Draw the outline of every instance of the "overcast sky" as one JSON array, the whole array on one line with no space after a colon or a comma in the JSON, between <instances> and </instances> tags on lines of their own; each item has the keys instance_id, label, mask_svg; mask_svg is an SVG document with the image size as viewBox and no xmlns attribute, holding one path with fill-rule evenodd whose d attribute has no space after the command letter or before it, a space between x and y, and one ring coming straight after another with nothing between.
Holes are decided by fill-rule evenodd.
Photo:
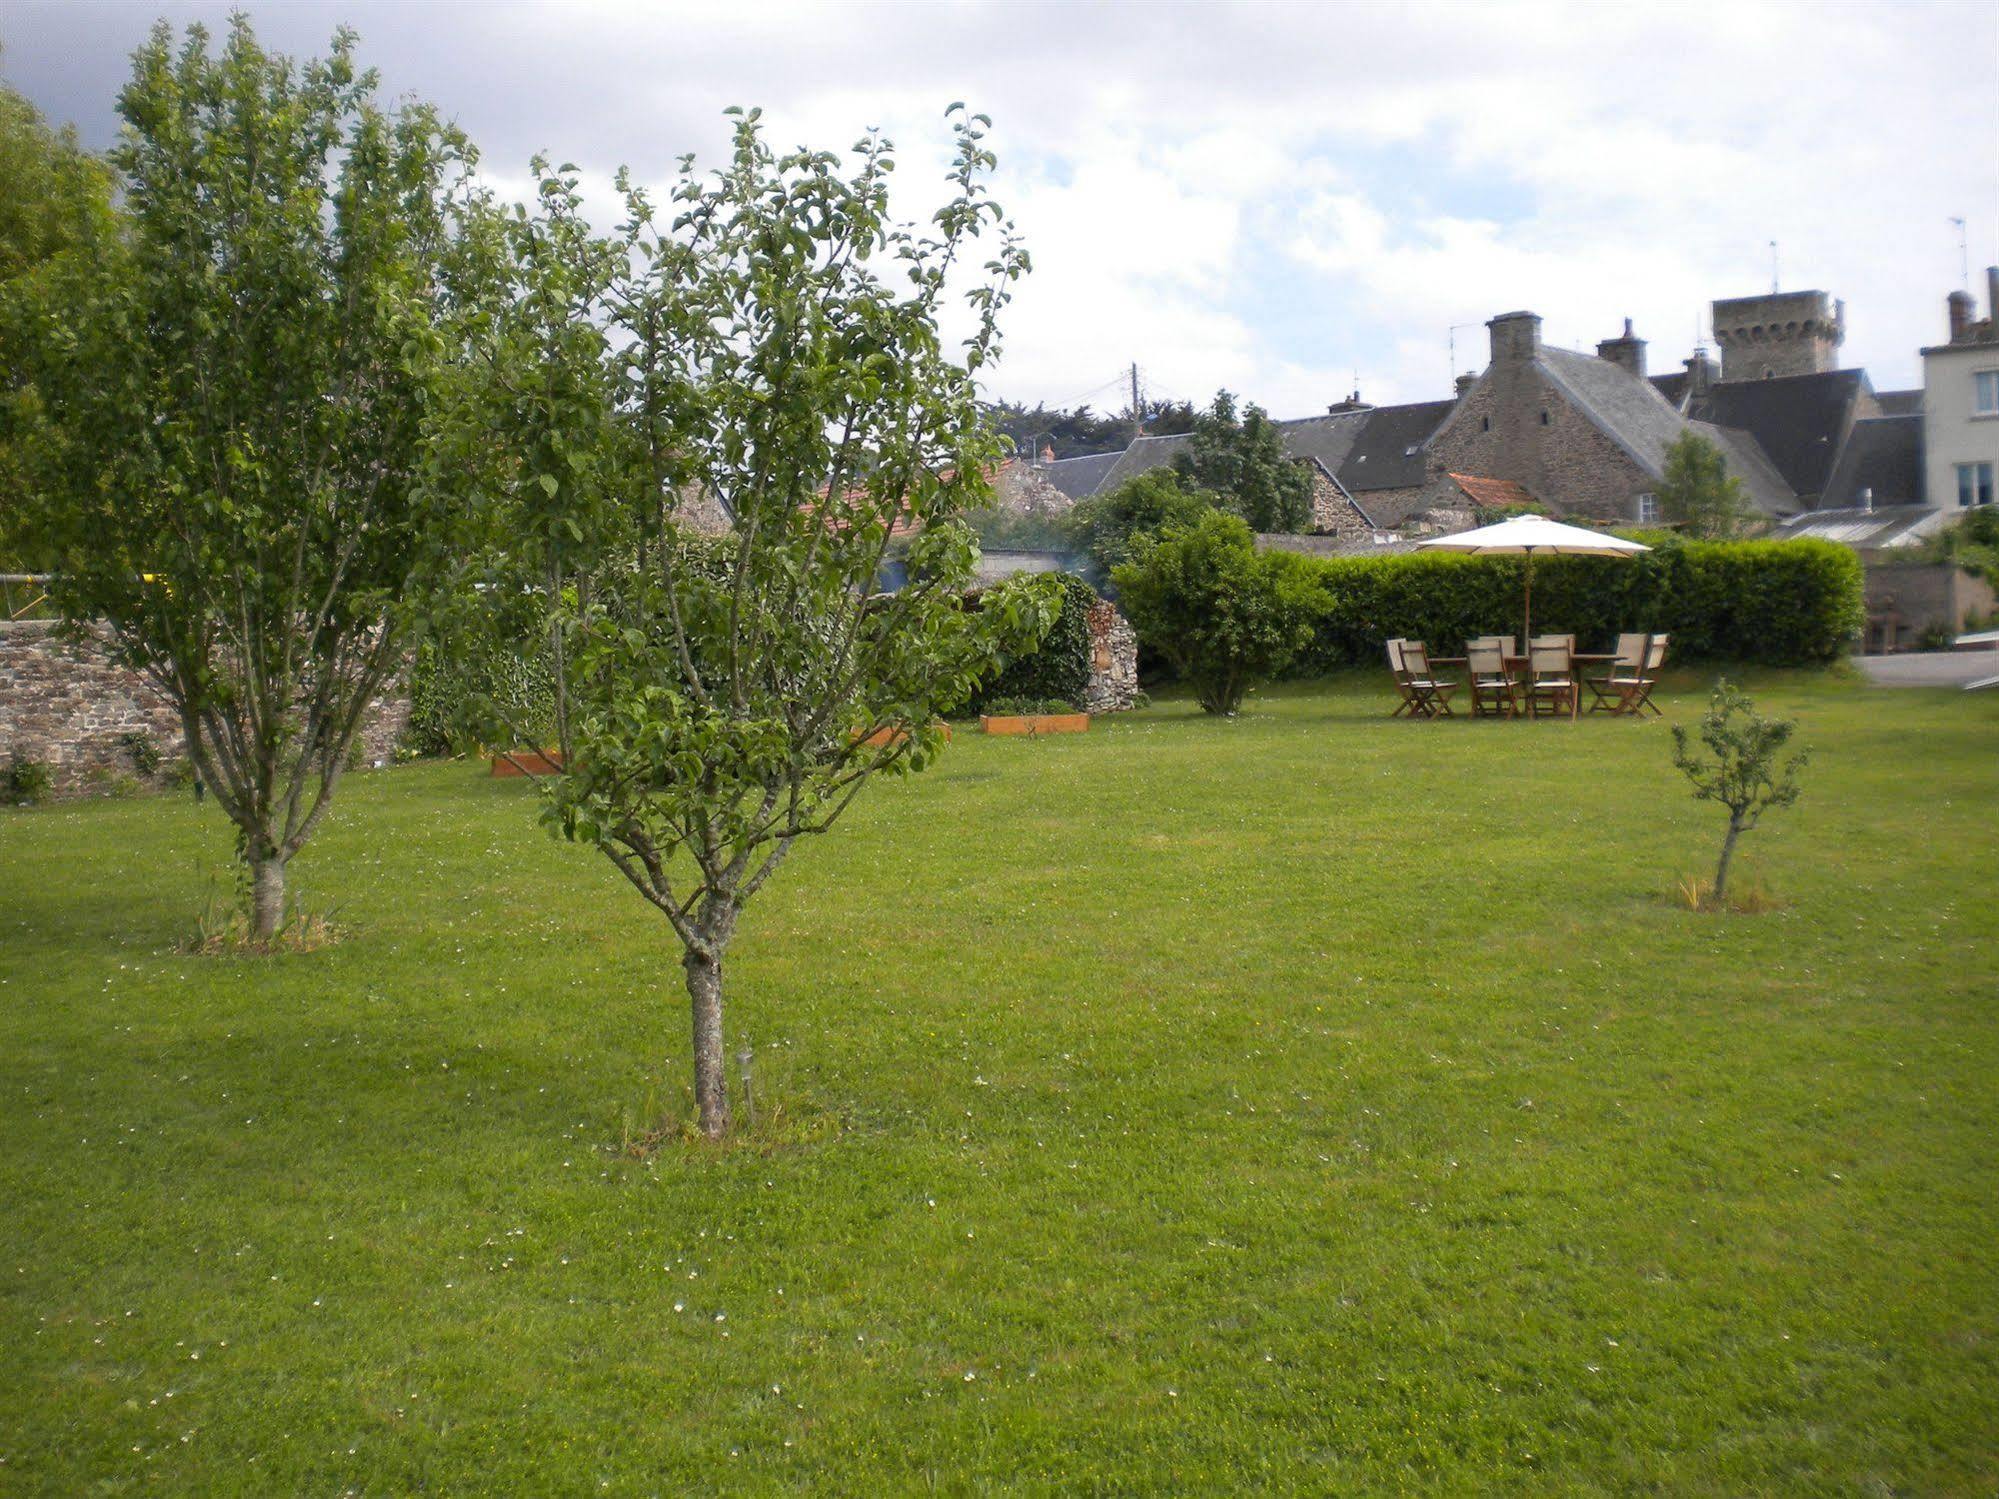
<instances>
[{"instance_id":1,"label":"overcast sky","mask_svg":"<svg viewBox=\"0 0 1999 1499\"><path fill-rule=\"evenodd\" d=\"M788 4L344 4L248 5L266 44L309 54L344 20L391 92L427 96L472 133L496 182L523 183L527 157L544 147L604 180L621 163L658 182L686 150L712 162L726 142L722 107L762 104L779 143L845 148L864 126L881 126L903 150L905 206L926 212L946 158L943 107L958 98L994 116L998 195L1023 230L1037 268L1008 315L1000 395L1121 408L1120 369L1136 360L1149 395L1203 398L1223 384L1287 417L1314 412L1354 387L1376 402L1448 395L1454 324L1458 370L1483 367L1487 317L1522 306L1543 314L1548 341L1588 348L1632 317L1658 372L1688 356L1712 299L1768 289L1774 238L1784 288L1822 287L1847 301L1846 364L1866 366L1881 390L1921 383L1917 347L1942 337L1944 295L1959 282L1958 217L1964 217L1973 272L1999 259L1999 3L1653 4L1286 5ZM51 116L105 145L129 54L155 16L222 22L227 5L0 2L0 73Z\"/></svg>"}]
</instances>

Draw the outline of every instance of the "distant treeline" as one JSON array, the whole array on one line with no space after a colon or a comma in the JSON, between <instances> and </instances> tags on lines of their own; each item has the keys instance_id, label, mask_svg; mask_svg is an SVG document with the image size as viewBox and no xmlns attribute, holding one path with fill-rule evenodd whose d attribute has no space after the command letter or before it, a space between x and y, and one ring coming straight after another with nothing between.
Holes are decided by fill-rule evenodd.
<instances>
[{"instance_id":1,"label":"distant treeline","mask_svg":"<svg viewBox=\"0 0 1999 1499\"><path fill-rule=\"evenodd\" d=\"M1123 450L1139 431L1130 412L1098 414L1087 404L1071 410L1000 402L990 407L998 426L1022 455L1036 455L1051 446L1057 459ZM1145 401L1143 431L1148 435L1184 434L1193 430L1195 411L1190 401Z\"/></svg>"}]
</instances>

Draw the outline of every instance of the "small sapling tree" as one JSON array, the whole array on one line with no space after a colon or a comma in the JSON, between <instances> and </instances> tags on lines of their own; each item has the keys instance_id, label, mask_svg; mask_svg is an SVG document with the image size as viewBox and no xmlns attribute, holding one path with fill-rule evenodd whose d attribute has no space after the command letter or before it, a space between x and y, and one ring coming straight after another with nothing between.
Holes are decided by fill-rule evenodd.
<instances>
[{"instance_id":1,"label":"small sapling tree","mask_svg":"<svg viewBox=\"0 0 1999 1499\"><path fill-rule=\"evenodd\" d=\"M241 15L216 53L199 25L178 46L163 23L139 51L119 104L125 131L110 157L124 188L118 216L92 222L86 241L30 283L8 322L27 368L11 451L26 470L21 499L27 528L58 574L50 594L75 629L106 625L117 654L159 688L178 713L192 763L236 828L251 887L253 938L269 940L282 918L286 867L325 814L370 701L404 655L400 600L435 536L429 489L421 481L428 399L445 356L437 316L471 164L470 146L423 104L378 107L374 74L356 70L352 33L336 33L328 57L301 65L262 49Z\"/></svg>"},{"instance_id":2,"label":"small sapling tree","mask_svg":"<svg viewBox=\"0 0 1999 1499\"><path fill-rule=\"evenodd\" d=\"M1799 795L1798 774L1809 758L1802 750L1779 764L1783 749L1795 732L1796 722L1768 718L1756 713L1749 697L1725 678L1719 684L1699 724L1698 737L1712 758L1705 758L1693 748L1685 725L1673 725L1674 763L1691 781L1697 799L1718 802L1729 814L1711 896L1715 908L1724 908L1731 861L1740 835L1754 828L1766 810L1790 806Z\"/></svg>"},{"instance_id":3,"label":"small sapling tree","mask_svg":"<svg viewBox=\"0 0 1999 1499\"><path fill-rule=\"evenodd\" d=\"M1729 473L1724 453L1712 440L1688 429L1666 448L1663 474L1656 493L1661 515L1666 521L1676 524L1688 536L1707 539L1726 539L1744 534L1755 514L1743 494L1741 480Z\"/></svg>"},{"instance_id":4,"label":"small sapling tree","mask_svg":"<svg viewBox=\"0 0 1999 1499\"><path fill-rule=\"evenodd\" d=\"M1280 672L1310 640L1316 594L1301 558L1289 552L1258 552L1246 523L1234 515L1210 510L1190 526L1139 538L1133 560L1112 571L1122 605L1140 637L1168 658L1192 687L1204 712L1233 717L1250 687Z\"/></svg>"},{"instance_id":5,"label":"small sapling tree","mask_svg":"<svg viewBox=\"0 0 1999 1499\"><path fill-rule=\"evenodd\" d=\"M504 640L546 639L558 690L549 741L494 702L473 702L488 741L558 752L561 771L539 778L546 819L561 836L598 848L674 930L692 1014L695 1100L706 1136L730 1129L723 1005L725 961L744 909L801 837L829 830L874 775L922 769L943 746L937 711L964 701L1002 655L1031 648L1054 618L1055 599L1043 581L998 587L966 602L977 547L957 516L988 501L1003 445L979 409L974 377L998 352L996 320L1027 260L984 187L994 160L982 142L986 121L957 113L954 194L926 233L889 217L890 145L871 134L857 145L851 175L831 153L773 153L755 111L737 114L732 161L712 177L683 162L670 223L627 180L625 223L601 241L582 227L575 175L539 166L540 204L503 220L492 238L505 294L482 307L443 465L480 476L456 585L437 605L442 635L474 651ZM998 229L1003 242L968 292L970 337L954 351L939 332L958 271L982 232ZM900 547L907 583L884 589L891 547ZM698 513L727 520L725 535L702 535Z\"/></svg>"}]
</instances>

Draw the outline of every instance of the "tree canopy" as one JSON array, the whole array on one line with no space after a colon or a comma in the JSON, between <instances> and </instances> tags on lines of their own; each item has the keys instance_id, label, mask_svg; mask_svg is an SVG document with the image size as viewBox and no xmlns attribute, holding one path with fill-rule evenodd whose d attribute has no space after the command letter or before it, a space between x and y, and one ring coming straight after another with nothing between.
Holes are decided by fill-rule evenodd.
<instances>
[{"instance_id":1,"label":"tree canopy","mask_svg":"<svg viewBox=\"0 0 1999 1499\"><path fill-rule=\"evenodd\" d=\"M301 64L263 49L240 14L216 50L198 25L178 43L163 22L139 50L119 103L125 131L110 159L124 190L120 211L84 215L73 247L9 287L9 323L27 388L9 423L27 525L58 570L51 596L74 628L108 627L114 649L174 704L197 772L236 826L254 897L254 935L268 939L283 909L284 870L324 815L369 702L403 656L402 597L438 535L435 486L423 482L424 422L447 353L438 324L473 160L469 144L423 103L378 104L375 75L356 66L354 35L338 31L326 57Z\"/></svg>"},{"instance_id":2,"label":"tree canopy","mask_svg":"<svg viewBox=\"0 0 1999 1499\"><path fill-rule=\"evenodd\" d=\"M1216 506L1217 496L1190 486L1175 469L1159 468L1139 474L1112 491L1080 501L1066 517L1066 530L1074 545L1087 554L1095 570L1107 579L1118 566L1130 561L1139 542L1170 527L1191 525Z\"/></svg>"},{"instance_id":3,"label":"tree canopy","mask_svg":"<svg viewBox=\"0 0 1999 1499\"><path fill-rule=\"evenodd\" d=\"M998 354L997 318L1028 261L987 190L986 120L955 110L954 195L925 231L890 217L891 146L872 133L855 145L851 169L830 152L772 150L757 111L737 112L732 159L711 176L684 162L666 213L623 177L624 223L602 238L584 223L575 171L536 162L539 201L498 223L488 243L498 295L481 303L437 462L443 472L472 474L477 496L457 545L460 566L436 605L445 639L474 654L496 641L547 638L556 691L552 745L492 701L473 704L488 743L535 747L562 769L541 779L546 817L558 834L600 850L678 937L693 1026L695 1095L702 1131L715 1137L731 1126L723 1041L723 966L742 911L801 837L829 830L874 775L923 769L945 742L936 715L1047 630L1057 603L1047 583L1026 580L965 600L977 550L960 514L985 503L1004 445L978 404L974 379ZM688 521L694 500L712 501L731 521L727 536L704 537ZM958 347L944 343L939 318L961 292L973 331ZM898 548L909 581L888 592L883 565ZM968 287L962 275L983 237L999 238Z\"/></svg>"},{"instance_id":4,"label":"tree canopy","mask_svg":"<svg viewBox=\"0 0 1999 1499\"><path fill-rule=\"evenodd\" d=\"M1661 518L1679 527L1684 534L1703 539L1725 539L1742 535L1754 515L1744 496L1740 480L1728 473L1726 459L1716 443L1688 428L1668 447L1657 497Z\"/></svg>"},{"instance_id":5,"label":"tree canopy","mask_svg":"<svg viewBox=\"0 0 1999 1499\"><path fill-rule=\"evenodd\" d=\"M1175 468L1196 487L1215 492L1223 505L1243 518L1254 532L1302 532L1311 521L1311 481L1307 469L1286 453L1280 432L1262 407L1250 403L1239 416L1234 395L1223 389L1195 420L1189 445L1174 458Z\"/></svg>"},{"instance_id":6,"label":"tree canopy","mask_svg":"<svg viewBox=\"0 0 1999 1499\"><path fill-rule=\"evenodd\" d=\"M1001 401L990 407L996 429L1011 443L1014 453L1037 460L1049 448L1057 459L1124 450L1138 434L1141 424L1146 435L1173 435L1192 431L1196 417L1190 402L1146 399L1136 422L1130 412L1096 414L1089 405L1066 409Z\"/></svg>"},{"instance_id":7,"label":"tree canopy","mask_svg":"<svg viewBox=\"0 0 1999 1499\"><path fill-rule=\"evenodd\" d=\"M1162 535L1141 537L1131 560L1113 570L1122 605L1142 640L1167 657L1193 688L1203 711L1233 717L1249 688L1281 672L1309 642L1318 593L1308 562L1292 552L1257 550L1247 525L1236 515L1210 510L1189 526L1168 528Z\"/></svg>"},{"instance_id":8,"label":"tree canopy","mask_svg":"<svg viewBox=\"0 0 1999 1499\"><path fill-rule=\"evenodd\" d=\"M110 232L112 173L106 164L80 146L73 129L53 130L27 99L0 83L0 265L0 569L45 569L50 558L24 529L22 457L12 451L8 436L33 420L34 395L26 376L30 356L22 342L25 330L15 325L35 300L35 279L51 274L56 263Z\"/></svg>"}]
</instances>

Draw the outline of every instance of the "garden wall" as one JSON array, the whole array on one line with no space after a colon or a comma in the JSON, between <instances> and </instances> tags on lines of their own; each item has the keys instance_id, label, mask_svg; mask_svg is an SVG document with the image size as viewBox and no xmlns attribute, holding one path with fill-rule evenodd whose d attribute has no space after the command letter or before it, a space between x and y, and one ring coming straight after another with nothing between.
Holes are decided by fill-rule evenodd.
<instances>
[{"instance_id":1,"label":"garden wall","mask_svg":"<svg viewBox=\"0 0 1999 1499\"><path fill-rule=\"evenodd\" d=\"M135 743L143 738L168 768L186 755L177 713L144 678L114 660L102 632L77 643L60 638L55 621L0 622L0 768L20 759L45 765L57 794L82 794L119 776L138 777ZM361 753L366 761L393 761L395 746L408 721L410 705L406 689L399 682L372 707L360 735Z\"/></svg>"}]
</instances>

